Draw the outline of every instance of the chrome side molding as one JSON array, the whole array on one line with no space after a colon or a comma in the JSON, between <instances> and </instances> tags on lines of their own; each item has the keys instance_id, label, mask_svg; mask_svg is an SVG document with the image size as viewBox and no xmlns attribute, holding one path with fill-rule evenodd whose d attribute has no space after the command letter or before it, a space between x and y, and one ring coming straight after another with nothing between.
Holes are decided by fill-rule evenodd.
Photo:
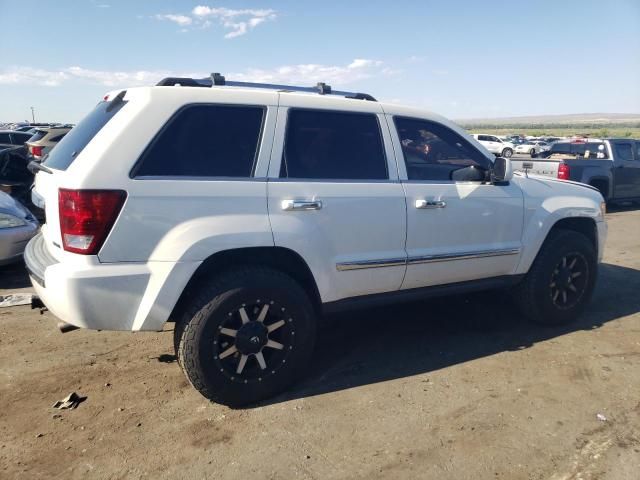
<instances>
[{"instance_id":1,"label":"chrome side molding","mask_svg":"<svg viewBox=\"0 0 640 480\"><path fill-rule=\"evenodd\" d=\"M462 260L485 258L500 256L515 255L520 254L521 248L512 248L510 249L503 249L445 254L418 256L403 258L396 258L376 260L364 260L360 261L344 262L336 264L337 271L346 271L362 269L390 267L397 266Z\"/></svg>"},{"instance_id":2,"label":"chrome side molding","mask_svg":"<svg viewBox=\"0 0 640 480\"><path fill-rule=\"evenodd\" d=\"M409 257L407 263L411 265L412 264L432 263L437 262L462 260L484 258L499 256L516 255L520 253L520 248L514 248L510 249L504 249L469 252L463 252L451 254L443 254Z\"/></svg>"}]
</instances>

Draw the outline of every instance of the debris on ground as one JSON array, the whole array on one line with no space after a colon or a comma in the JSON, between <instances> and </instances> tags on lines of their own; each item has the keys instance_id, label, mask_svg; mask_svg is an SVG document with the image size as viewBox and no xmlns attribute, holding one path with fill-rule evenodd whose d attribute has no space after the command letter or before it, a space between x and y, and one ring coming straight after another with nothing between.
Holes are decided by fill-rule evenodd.
<instances>
[{"instance_id":1,"label":"debris on ground","mask_svg":"<svg viewBox=\"0 0 640 480\"><path fill-rule=\"evenodd\" d=\"M80 403L84 401L87 397L83 397L79 395L75 392L71 392L68 396L61 400L54 403L52 408L61 409L75 409Z\"/></svg>"},{"instance_id":2,"label":"debris on ground","mask_svg":"<svg viewBox=\"0 0 640 480\"><path fill-rule=\"evenodd\" d=\"M0 295L0 308L5 307L9 307L23 305L31 305L33 296L35 296L31 293L16 293L12 294Z\"/></svg>"},{"instance_id":3,"label":"debris on ground","mask_svg":"<svg viewBox=\"0 0 640 480\"><path fill-rule=\"evenodd\" d=\"M599 412L596 416L597 420L602 421L607 421L607 420L606 416L600 413Z\"/></svg>"}]
</instances>

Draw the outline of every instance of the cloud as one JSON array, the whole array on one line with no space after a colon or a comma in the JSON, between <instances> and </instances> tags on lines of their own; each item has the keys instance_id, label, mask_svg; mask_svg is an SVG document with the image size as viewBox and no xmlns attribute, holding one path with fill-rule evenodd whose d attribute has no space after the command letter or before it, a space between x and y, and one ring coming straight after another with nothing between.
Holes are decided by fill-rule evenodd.
<instances>
[{"instance_id":1,"label":"cloud","mask_svg":"<svg viewBox=\"0 0 640 480\"><path fill-rule=\"evenodd\" d=\"M181 72L158 70L113 71L91 69L79 66L72 66L54 70L46 70L23 66L13 66L0 71L0 85L34 85L55 87L63 84L78 83L100 85L111 88L155 85L162 78L171 76L180 77L202 78L208 76L206 72ZM286 65L268 69L252 68L226 74L226 79L239 81L306 85L311 86L319 82L325 82L335 87L350 84L380 75L389 75L388 70L381 61L366 59L356 59L344 65L304 64Z\"/></svg>"},{"instance_id":2,"label":"cloud","mask_svg":"<svg viewBox=\"0 0 640 480\"><path fill-rule=\"evenodd\" d=\"M168 20L173 22L182 27L187 26L192 24L193 22L192 18L184 15L164 14L165 15L158 14L153 17L159 20Z\"/></svg>"},{"instance_id":3,"label":"cloud","mask_svg":"<svg viewBox=\"0 0 640 480\"><path fill-rule=\"evenodd\" d=\"M181 27L193 27L203 29L210 28L215 22L222 26L227 32L223 37L230 39L244 35L266 21L275 20L278 15L276 11L272 9L232 9L224 7L211 7L204 5L198 5L188 14L157 14L152 17L158 20L168 20L177 24Z\"/></svg>"}]
</instances>

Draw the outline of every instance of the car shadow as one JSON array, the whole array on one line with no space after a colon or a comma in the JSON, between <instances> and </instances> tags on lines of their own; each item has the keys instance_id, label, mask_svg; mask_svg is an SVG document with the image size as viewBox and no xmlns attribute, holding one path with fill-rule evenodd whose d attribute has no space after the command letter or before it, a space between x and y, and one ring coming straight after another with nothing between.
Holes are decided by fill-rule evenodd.
<instances>
[{"instance_id":1,"label":"car shadow","mask_svg":"<svg viewBox=\"0 0 640 480\"><path fill-rule=\"evenodd\" d=\"M575 331L596 329L606 323L640 311L640 300L637 294L640 283L640 270L603 263L600 269L600 277L593 300L581 318L571 325L559 327L546 327L530 323L511 305L506 292L494 291L462 296L447 297L423 302L392 306L337 315L329 319L329 325L320 331L313 360L303 380L286 393L255 406L263 406L426 373L502 352L529 348L535 344Z\"/></svg>"},{"instance_id":2,"label":"car shadow","mask_svg":"<svg viewBox=\"0 0 640 480\"><path fill-rule=\"evenodd\" d=\"M31 287L31 283L23 261L18 263L2 266L0 266L0 290L27 288Z\"/></svg>"}]
</instances>

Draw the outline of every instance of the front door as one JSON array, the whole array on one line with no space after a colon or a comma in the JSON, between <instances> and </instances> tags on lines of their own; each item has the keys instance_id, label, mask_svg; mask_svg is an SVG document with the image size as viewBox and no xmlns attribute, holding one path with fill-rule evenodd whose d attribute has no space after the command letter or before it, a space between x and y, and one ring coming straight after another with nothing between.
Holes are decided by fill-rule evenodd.
<instances>
[{"instance_id":1,"label":"front door","mask_svg":"<svg viewBox=\"0 0 640 480\"><path fill-rule=\"evenodd\" d=\"M407 233L406 248L408 256L408 265L402 288L406 289L502 276L514 273L520 256L523 221L523 194L515 183L496 185L484 181L484 176L491 165L491 160L464 138L463 133L439 122L419 119L388 116L396 151L403 155L398 161L407 199Z\"/></svg>"},{"instance_id":2,"label":"front door","mask_svg":"<svg viewBox=\"0 0 640 480\"><path fill-rule=\"evenodd\" d=\"M405 254L406 214L404 192L398 179L394 156L381 107L373 102L358 104L358 112L343 111L350 106L341 99L312 98L281 94L276 134L269 172L268 193L269 216L276 246L288 248L300 254L312 271L323 302L329 302L348 297L399 290L405 271Z\"/></svg>"}]
</instances>

